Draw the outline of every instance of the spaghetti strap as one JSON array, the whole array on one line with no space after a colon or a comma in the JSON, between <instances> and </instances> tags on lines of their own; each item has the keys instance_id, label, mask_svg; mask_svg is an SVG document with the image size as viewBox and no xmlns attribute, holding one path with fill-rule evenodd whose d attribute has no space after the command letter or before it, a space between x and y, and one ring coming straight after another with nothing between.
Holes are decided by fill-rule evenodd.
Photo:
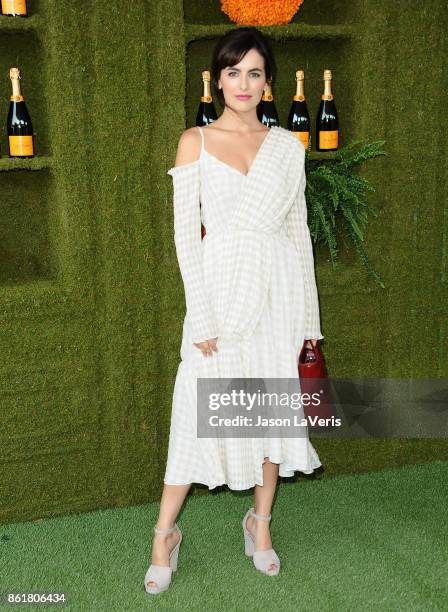
<instances>
[{"instance_id":1,"label":"spaghetti strap","mask_svg":"<svg viewBox=\"0 0 448 612\"><path fill-rule=\"evenodd\" d=\"M204 137L202 129L200 126L197 126L200 132L201 136L201 156L204 149Z\"/></svg>"}]
</instances>

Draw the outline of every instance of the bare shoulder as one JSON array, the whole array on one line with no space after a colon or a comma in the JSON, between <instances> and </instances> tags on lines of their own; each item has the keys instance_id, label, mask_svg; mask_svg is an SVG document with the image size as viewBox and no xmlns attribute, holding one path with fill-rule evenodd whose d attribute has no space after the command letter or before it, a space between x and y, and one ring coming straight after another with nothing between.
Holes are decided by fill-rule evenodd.
<instances>
[{"instance_id":1,"label":"bare shoulder","mask_svg":"<svg viewBox=\"0 0 448 612\"><path fill-rule=\"evenodd\" d=\"M200 154L201 144L201 138L200 133L197 127L191 127L193 128L187 128L181 135L178 144L175 165L176 166L184 165L198 160Z\"/></svg>"}]
</instances>

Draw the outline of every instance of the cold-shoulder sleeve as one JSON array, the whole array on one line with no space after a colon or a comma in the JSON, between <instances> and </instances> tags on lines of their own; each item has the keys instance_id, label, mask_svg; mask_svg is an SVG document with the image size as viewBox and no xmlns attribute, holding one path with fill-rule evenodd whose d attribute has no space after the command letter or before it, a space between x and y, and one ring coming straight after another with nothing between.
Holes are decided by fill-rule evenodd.
<instances>
[{"instance_id":1,"label":"cold-shoulder sleeve","mask_svg":"<svg viewBox=\"0 0 448 612\"><path fill-rule=\"evenodd\" d=\"M187 315L192 330L194 343L198 343L218 336L215 322L210 302L207 298L203 274L203 245L201 235L201 223L199 193L200 185L199 162L194 162L174 167L167 172L173 179L174 235L177 256L184 286Z\"/></svg>"},{"instance_id":2,"label":"cold-shoulder sleeve","mask_svg":"<svg viewBox=\"0 0 448 612\"><path fill-rule=\"evenodd\" d=\"M298 151L299 157L295 159L294 170L300 178L297 190L291 207L285 219L285 225L288 236L294 243L300 257L304 274L305 294L305 339L321 339L325 337L321 334L318 295L315 277L314 260L311 237L307 221L307 206L305 196L306 181L305 162L305 149Z\"/></svg>"}]
</instances>

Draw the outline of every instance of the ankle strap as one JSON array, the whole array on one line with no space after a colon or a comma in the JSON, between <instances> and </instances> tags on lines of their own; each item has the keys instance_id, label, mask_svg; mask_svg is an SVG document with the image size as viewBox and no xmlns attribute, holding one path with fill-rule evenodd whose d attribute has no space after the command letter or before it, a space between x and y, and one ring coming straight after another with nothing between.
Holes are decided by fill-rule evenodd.
<instances>
[{"instance_id":1,"label":"ankle strap","mask_svg":"<svg viewBox=\"0 0 448 612\"><path fill-rule=\"evenodd\" d=\"M254 508L251 508L250 511L251 516L258 520L269 521L271 520L271 514L267 515L266 516L257 514L254 512Z\"/></svg>"},{"instance_id":2,"label":"ankle strap","mask_svg":"<svg viewBox=\"0 0 448 612\"><path fill-rule=\"evenodd\" d=\"M160 528L156 526L154 528L155 533L162 534L167 533L171 533L177 530L177 523L175 523L175 525L173 527L169 528Z\"/></svg>"}]
</instances>

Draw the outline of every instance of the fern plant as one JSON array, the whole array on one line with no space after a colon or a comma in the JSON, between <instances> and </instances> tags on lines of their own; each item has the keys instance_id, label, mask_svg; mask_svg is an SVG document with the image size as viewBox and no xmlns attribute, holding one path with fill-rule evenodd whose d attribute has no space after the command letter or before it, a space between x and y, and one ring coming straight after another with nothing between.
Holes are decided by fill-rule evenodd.
<instances>
[{"instance_id":1,"label":"fern plant","mask_svg":"<svg viewBox=\"0 0 448 612\"><path fill-rule=\"evenodd\" d=\"M306 196L308 207L308 223L314 244L325 243L328 247L333 267L335 267L338 255L338 248L336 234L336 221L339 216L342 220L344 228L368 274L384 289L385 285L379 274L375 271L362 244L370 211L376 218L377 210L367 202L367 191L376 191L366 179L355 174L353 170L363 162L379 155L388 155L385 151L380 150L385 141L379 141L362 144L363 140L356 140L337 151L331 160L311 160L307 151L305 163L307 177ZM363 145L355 151L357 144Z\"/></svg>"}]
</instances>

